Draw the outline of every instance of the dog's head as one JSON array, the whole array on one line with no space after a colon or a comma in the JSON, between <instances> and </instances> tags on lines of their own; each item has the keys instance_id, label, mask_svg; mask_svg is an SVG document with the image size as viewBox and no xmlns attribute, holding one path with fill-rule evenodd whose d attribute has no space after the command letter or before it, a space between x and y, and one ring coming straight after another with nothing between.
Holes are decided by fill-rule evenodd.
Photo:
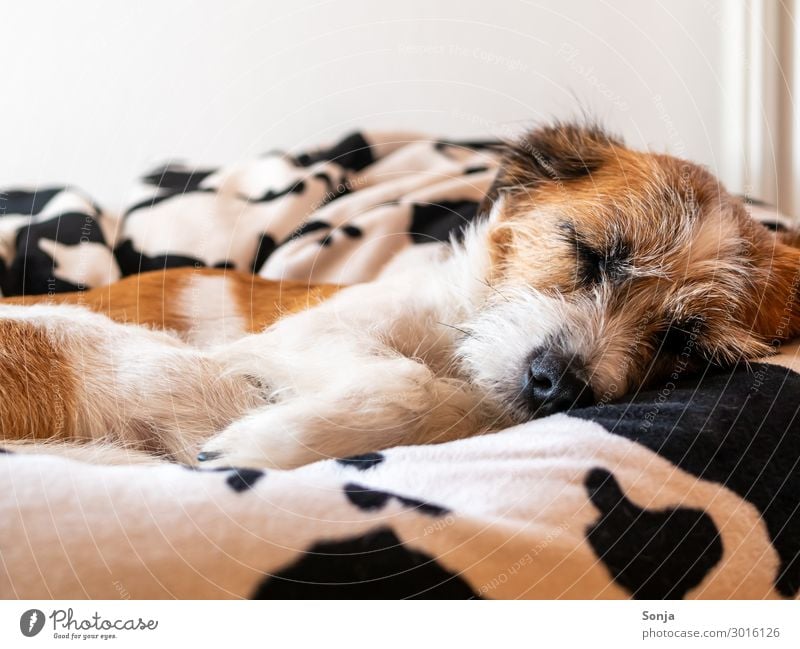
<instances>
[{"instance_id":1,"label":"dog's head","mask_svg":"<svg viewBox=\"0 0 800 649\"><path fill-rule=\"evenodd\" d=\"M740 200L729 195L713 175L695 164L669 156L633 151L598 128L561 124L536 130L506 148L496 180L487 198L490 297L466 326L467 333L459 352L472 380L505 404L512 404L515 418L526 419L589 404L609 401L639 387L671 380L712 365L722 366L768 354L776 343L800 334L800 310L795 302L800 281L800 250L789 246L749 216Z\"/></svg>"}]
</instances>

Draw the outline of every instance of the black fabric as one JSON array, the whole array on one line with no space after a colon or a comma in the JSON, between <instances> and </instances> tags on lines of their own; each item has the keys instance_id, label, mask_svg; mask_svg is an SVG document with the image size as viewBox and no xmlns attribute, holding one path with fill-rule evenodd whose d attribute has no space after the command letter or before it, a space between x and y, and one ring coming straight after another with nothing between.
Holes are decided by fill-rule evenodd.
<instances>
[{"instance_id":1,"label":"black fabric","mask_svg":"<svg viewBox=\"0 0 800 649\"><path fill-rule=\"evenodd\" d=\"M194 186L190 185L182 189L170 190L159 194L136 203L127 209L126 215L130 215L139 210L153 207L167 200L179 199L189 193L196 193L215 194L215 188ZM248 203L263 203L276 200L290 194L301 194L305 188L305 181L299 180L282 189L277 190L270 188L260 195L252 196L237 194L235 198Z\"/></svg>"},{"instance_id":2,"label":"black fabric","mask_svg":"<svg viewBox=\"0 0 800 649\"><path fill-rule=\"evenodd\" d=\"M382 528L341 541L318 542L303 553L300 559L275 575L265 578L252 595L252 599L471 599L479 597L462 578L449 572L430 556L405 546L389 528Z\"/></svg>"},{"instance_id":3,"label":"black fabric","mask_svg":"<svg viewBox=\"0 0 800 649\"><path fill-rule=\"evenodd\" d=\"M259 239L251 269L253 273L257 273L260 268L275 251L279 246L269 234L262 234Z\"/></svg>"},{"instance_id":4,"label":"black fabric","mask_svg":"<svg viewBox=\"0 0 800 649\"><path fill-rule=\"evenodd\" d=\"M420 500L370 488L353 483L349 483L344 486L345 494L352 504L364 511L372 511L382 509L390 500L394 499L406 507L411 508L418 512L434 516L444 516L450 512L447 508Z\"/></svg>"},{"instance_id":5,"label":"black fabric","mask_svg":"<svg viewBox=\"0 0 800 649\"><path fill-rule=\"evenodd\" d=\"M11 190L0 192L0 216L8 214L38 215L41 211L53 197L65 189L62 187L52 187L50 188L42 188L34 191L18 190Z\"/></svg>"},{"instance_id":6,"label":"black fabric","mask_svg":"<svg viewBox=\"0 0 800 649\"><path fill-rule=\"evenodd\" d=\"M266 190L263 194L254 197L238 195L238 199L253 203L263 203L273 201L290 194L301 194L305 189L305 182L301 180L292 183L288 186L280 190L270 189Z\"/></svg>"},{"instance_id":7,"label":"black fabric","mask_svg":"<svg viewBox=\"0 0 800 649\"><path fill-rule=\"evenodd\" d=\"M142 180L147 184L175 192L182 193L199 189L201 182L217 170L211 169L192 169L176 165L167 165L143 176Z\"/></svg>"},{"instance_id":8,"label":"black fabric","mask_svg":"<svg viewBox=\"0 0 800 649\"><path fill-rule=\"evenodd\" d=\"M354 171L359 171L372 164L374 160L369 143L364 138L362 134L356 132L347 136L330 148L324 148L314 152L299 155L294 158L297 164L307 167L321 161L332 161L345 168Z\"/></svg>"},{"instance_id":9,"label":"black fabric","mask_svg":"<svg viewBox=\"0 0 800 649\"><path fill-rule=\"evenodd\" d=\"M250 490L265 474L264 470L241 468L232 469L232 473L227 477L226 482L233 490L239 493Z\"/></svg>"},{"instance_id":10,"label":"black fabric","mask_svg":"<svg viewBox=\"0 0 800 649\"><path fill-rule=\"evenodd\" d=\"M608 430L645 446L682 469L704 480L720 483L754 505L761 513L781 563L776 579L776 588L783 596L794 597L800 588L800 422L798 418L800 386L800 375L791 370L771 364L753 363L748 367L740 365L727 372L710 373L681 381L670 391L666 387L636 394L619 403L570 411L571 415L596 421Z\"/></svg>"},{"instance_id":11,"label":"black fabric","mask_svg":"<svg viewBox=\"0 0 800 649\"><path fill-rule=\"evenodd\" d=\"M335 460L340 464L349 467L354 467L359 470L362 471L372 468L380 464L385 460L385 456L382 453L375 452L343 458Z\"/></svg>"},{"instance_id":12,"label":"black fabric","mask_svg":"<svg viewBox=\"0 0 800 649\"><path fill-rule=\"evenodd\" d=\"M79 212L66 212L41 222L34 221L19 230L16 237L16 252L13 261L3 274L0 284L4 295L41 294L47 293L75 291L83 288L54 276L54 270L57 266L56 262L40 248L39 243L42 239L68 246L76 246L83 242L106 244L104 237L95 215ZM42 207L37 204L31 208Z\"/></svg>"},{"instance_id":13,"label":"black fabric","mask_svg":"<svg viewBox=\"0 0 800 649\"><path fill-rule=\"evenodd\" d=\"M722 544L712 519L703 511L680 507L656 511L640 508L625 497L616 479L606 470L598 468L588 473L585 485L591 501L600 512L600 517L586 532L587 539L599 558L611 573L615 581L629 590L633 597L639 599L675 599L684 597L689 590L699 584L722 557Z\"/></svg>"},{"instance_id":14,"label":"black fabric","mask_svg":"<svg viewBox=\"0 0 800 649\"><path fill-rule=\"evenodd\" d=\"M413 204L412 223L410 230L410 236L415 243L426 243L434 241L449 241L451 234L459 235L465 225L469 224L477 215L479 202L474 201L441 201L436 204Z\"/></svg>"},{"instance_id":15,"label":"black fabric","mask_svg":"<svg viewBox=\"0 0 800 649\"><path fill-rule=\"evenodd\" d=\"M150 256L136 250L130 240L125 240L113 251L123 275L127 275L154 270L163 270L169 268L192 266L197 268L207 266L201 260L181 255L169 254Z\"/></svg>"},{"instance_id":16,"label":"black fabric","mask_svg":"<svg viewBox=\"0 0 800 649\"><path fill-rule=\"evenodd\" d=\"M292 240L313 232L330 230L331 226L327 223L320 221L309 220L304 222L294 230L290 236L281 242L277 242L269 235L265 233L261 235L259 241L254 259L252 265L252 272L257 273L262 266L269 258L280 246L284 245Z\"/></svg>"}]
</instances>

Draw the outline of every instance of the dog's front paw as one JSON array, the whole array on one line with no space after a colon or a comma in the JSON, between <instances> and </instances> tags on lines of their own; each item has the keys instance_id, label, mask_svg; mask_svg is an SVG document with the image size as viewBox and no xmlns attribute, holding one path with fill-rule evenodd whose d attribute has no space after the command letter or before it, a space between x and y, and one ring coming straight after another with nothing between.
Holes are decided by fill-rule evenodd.
<instances>
[{"instance_id":1,"label":"dog's front paw","mask_svg":"<svg viewBox=\"0 0 800 649\"><path fill-rule=\"evenodd\" d=\"M301 442L296 428L287 426L280 416L271 413L278 408L268 408L259 412L254 413L232 424L222 432L208 440L196 457L201 466L210 468L229 467L247 467L258 468L291 469L326 458Z\"/></svg>"}]
</instances>

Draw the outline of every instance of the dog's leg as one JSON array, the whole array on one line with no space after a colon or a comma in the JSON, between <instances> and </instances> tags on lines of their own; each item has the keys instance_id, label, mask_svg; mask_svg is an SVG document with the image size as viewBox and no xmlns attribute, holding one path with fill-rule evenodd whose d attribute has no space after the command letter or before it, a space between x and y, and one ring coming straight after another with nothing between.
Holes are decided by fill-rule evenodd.
<instances>
[{"instance_id":1,"label":"dog's leg","mask_svg":"<svg viewBox=\"0 0 800 649\"><path fill-rule=\"evenodd\" d=\"M290 468L328 457L341 457L401 444L417 444L445 441L481 433L509 422L499 418L498 407L460 376L454 357L457 337L465 333L456 325L466 317L476 297L472 287L485 288L458 259L452 262L447 258L412 264L396 274L367 284L349 287L318 306L279 320L266 330L214 350L213 355L234 373L251 375L261 383L272 404L251 412L208 441L203 448L205 461L219 465L251 465Z\"/></svg>"},{"instance_id":2,"label":"dog's leg","mask_svg":"<svg viewBox=\"0 0 800 649\"><path fill-rule=\"evenodd\" d=\"M498 408L471 385L447 373L447 366L435 368L419 360L419 354L401 354L396 347L390 347L376 327L353 327L347 319L338 320L321 308L287 320L261 334L245 338L217 352L216 357L227 361L230 371L255 376L271 396L272 404L249 413L206 442L201 458L217 466L232 465L291 468L328 457L343 457L398 445L442 442L481 433L508 424L499 415Z\"/></svg>"},{"instance_id":3,"label":"dog's leg","mask_svg":"<svg viewBox=\"0 0 800 649\"><path fill-rule=\"evenodd\" d=\"M46 443L49 450L72 456L79 443L109 443L122 449L136 449L178 461L192 461L200 444L249 410L264 403L260 392L245 375L225 372L222 364L202 351L187 346L174 336L142 327L117 324L106 317L75 306L4 306L0 306L0 426L0 440ZM81 457L104 459L88 450Z\"/></svg>"},{"instance_id":4,"label":"dog's leg","mask_svg":"<svg viewBox=\"0 0 800 649\"><path fill-rule=\"evenodd\" d=\"M201 457L213 466L259 466L288 469L330 457L344 457L398 445L442 442L486 431L491 426L492 417L476 393L459 380L438 378L422 363L403 357L385 358L373 356L352 359L355 376L338 378L340 382L313 394L298 394L277 404L260 409L235 422L205 445Z\"/></svg>"},{"instance_id":5,"label":"dog's leg","mask_svg":"<svg viewBox=\"0 0 800 649\"><path fill-rule=\"evenodd\" d=\"M6 440L0 441L0 446L3 450L17 454L56 455L60 457L91 464L110 465L158 465L164 463L164 458L158 455L150 453L135 447L125 446L111 440L103 439L98 441L54 441Z\"/></svg>"}]
</instances>

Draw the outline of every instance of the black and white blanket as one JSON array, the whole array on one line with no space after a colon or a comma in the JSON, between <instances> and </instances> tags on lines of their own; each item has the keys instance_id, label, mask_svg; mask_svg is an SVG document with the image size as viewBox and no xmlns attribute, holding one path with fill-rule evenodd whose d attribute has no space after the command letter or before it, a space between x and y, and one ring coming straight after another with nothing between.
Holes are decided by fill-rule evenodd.
<instances>
[{"instance_id":1,"label":"black and white blanket","mask_svg":"<svg viewBox=\"0 0 800 649\"><path fill-rule=\"evenodd\" d=\"M45 455L0 453L0 596L21 598L214 597L309 598L479 597L492 598L797 598L800 591L800 425L798 419L800 348L794 344L772 359L641 393L623 401L557 415L490 435L438 445L399 448L344 460L328 460L292 471L204 470L175 465L103 467ZM497 167L492 143L435 141L404 133L357 133L328 148L301 154L271 153L249 163L210 170L172 163L143 177L136 198L123 215L109 214L76 188L0 191L0 285L4 295L67 291L97 286L140 271L183 265L230 267L270 277L346 283L369 280L400 248L444 239L473 217Z\"/></svg>"}]
</instances>

